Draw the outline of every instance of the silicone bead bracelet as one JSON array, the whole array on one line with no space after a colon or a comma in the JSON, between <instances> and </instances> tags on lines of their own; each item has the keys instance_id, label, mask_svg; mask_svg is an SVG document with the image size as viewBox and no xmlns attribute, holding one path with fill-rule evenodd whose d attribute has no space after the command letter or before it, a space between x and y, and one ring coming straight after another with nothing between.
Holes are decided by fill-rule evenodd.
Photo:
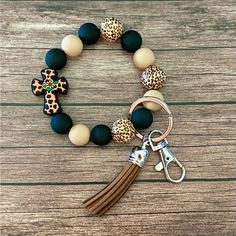
<instances>
[{"instance_id":1,"label":"silicone bead bracelet","mask_svg":"<svg viewBox=\"0 0 236 236\"><path fill-rule=\"evenodd\" d=\"M64 37L61 44L61 48L52 48L46 53L45 60L47 68L41 70L41 74L42 80L33 79L31 85L33 94L37 96L44 95L44 101L43 112L49 116L52 116L51 121L51 127L56 133L63 134L69 133L69 138L72 143L77 146L82 146L87 144L90 140L97 145L107 145L112 139L118 143L128 143L135 135L142 139L144 137L136 130L146 129L153 123L153 116L151 111L156 111L163 107L169 115L169 125L166 133L157 138L160 140L167 136L172 126L172 118L162 95L157 89L163 86L166 79L166 75L162 69L154 65L155 59L153 51L148 48L142 47L142 37L136 30L128 30L124 32L122 23L114 17L104 19L106 20L101 23L99 29L94 23L86 23L80 26L77 35L68 35ZM77 57L82 53L84 45L90 45L95 43L101 38L109 42L116 42L120 39L121 47L128 52L133 53L133 61L136 67L142 70L141 77L141 84L148 90L141 99L136 101L135 106L131 106L128 117L116 120L111 127L104 124L99 124L94 126L91 132L87 126L83 124L73 124L72 120L68 114L64 113L57 97L58 94L67 94L68 90L68 82L66 78L58 76L57 70L61 70L66 65L68 57ZM136 105L143 105L137 109Z\"/></svg>"}]
</instances>

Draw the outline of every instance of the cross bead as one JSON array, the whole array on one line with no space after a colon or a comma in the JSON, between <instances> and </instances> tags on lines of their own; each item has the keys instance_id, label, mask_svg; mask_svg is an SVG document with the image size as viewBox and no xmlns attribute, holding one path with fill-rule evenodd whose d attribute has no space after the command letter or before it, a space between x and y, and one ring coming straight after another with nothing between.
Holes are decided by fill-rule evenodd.
<instances>
[{"instance_id":1,"label":"cross bead","mask_svg":"<svg viewBox=\"0 0 236 236\"><path fill-rule=\"evenodd\" d=\"M54 115L63 111L57 97L57 93L63 94L67 94L68 90L68 84L67 80L63 77L59 78L57 77L57 73L55 70L46 68L41 71L42 79L44 80L33 79L31 85L32 91L35 96L44 95L44 103L43 112L48 115Z\"/></svg>"}]
</instances>

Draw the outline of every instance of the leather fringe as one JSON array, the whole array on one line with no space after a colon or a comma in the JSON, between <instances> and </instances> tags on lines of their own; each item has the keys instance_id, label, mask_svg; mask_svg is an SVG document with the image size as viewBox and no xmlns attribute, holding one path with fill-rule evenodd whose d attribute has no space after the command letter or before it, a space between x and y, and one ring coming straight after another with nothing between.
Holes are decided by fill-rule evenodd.
<instances>
[{"instance_id":1,"label":"leather fringe","mask_svg":"<svg viewBox=\"0 0 236 236\"><path fill-rule=\"evenodd\" d=\"M141 169L139 166L131 163L127 163L127 164L123 169L112 182L107 185L106 187L96 194L90 198L84 201L83 203L88 210L93 214L99 216L101 216L109 210L126 192L129 188L133 181L135 180Z\"/></svg>"}]
</instances>

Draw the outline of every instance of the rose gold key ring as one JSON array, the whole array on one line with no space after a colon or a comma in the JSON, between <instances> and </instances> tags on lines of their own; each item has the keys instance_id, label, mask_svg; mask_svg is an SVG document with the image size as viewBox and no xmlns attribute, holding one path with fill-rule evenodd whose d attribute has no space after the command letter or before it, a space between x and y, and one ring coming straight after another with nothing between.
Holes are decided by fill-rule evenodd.
<instances>
[{"instance_id":1,"label":"rose gold key ring","mask_svg":"<svg viewBox=\"0 0 236 236\"><path fill-rule=\"evenodd\" d=\"M167 137L171 130L173 126L173 117L170 110L169 109L166 103L162 101L159 99L149 96L145 97L143 97L138 99L131 104L129 111L129 115L131 118L132 113L138 105L144 102L153 102L161 106L168 114L168 126L165 132L159 136L154 138L153 139L154 142L159 142L163 140ZM136 135L139 139L143 140L144 136L136 130Z\"/></svg>"}]
</instances>

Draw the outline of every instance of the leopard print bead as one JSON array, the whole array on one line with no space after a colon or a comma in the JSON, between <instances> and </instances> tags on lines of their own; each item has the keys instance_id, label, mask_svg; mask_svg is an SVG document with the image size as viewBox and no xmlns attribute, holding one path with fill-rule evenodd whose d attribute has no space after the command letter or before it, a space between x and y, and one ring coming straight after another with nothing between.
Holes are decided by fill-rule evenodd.
<instances>
[{"instance_id":1,"label":"leopard print bead","mask_svg":"<svg viewBox=\"0 0 236 236\"><path fill-rule=\"evenodd\" d=\"M143 73L142 72L141 78L141 82L145 88L149 90L152 89L156 89L161 88L166 79L166 76L164 72L161 68L155 67L157 66L152 65L152 66L147 67Z\"/></svg>"},{"instance_id":2,"label":"leopard print bead","mask_svg":"<svg viewBox=\"0 0 236 236\"><path fill-rule=\"evenodd\" d=\"M104 39L109 42L114 42L118 40L122 35L123 31L123 27L121 22L117 19L113 17L110 17L105 19L105 22L101 23L101 29L100 27L101 34Z\"/></svg>"},{"instance_id":3,"label":"leopard print bead","mask_svg":"<svg viewBox=\"0 0 236 236\"><path fill-rule=\"evenodd\" d=\"M131 121L127 119L119 119L113 123L111 130L113 140L118 143L122 143L121 144L130 142L133 137L134 137L136 132L134 127Z\"/></svg>"}]
</instances>

